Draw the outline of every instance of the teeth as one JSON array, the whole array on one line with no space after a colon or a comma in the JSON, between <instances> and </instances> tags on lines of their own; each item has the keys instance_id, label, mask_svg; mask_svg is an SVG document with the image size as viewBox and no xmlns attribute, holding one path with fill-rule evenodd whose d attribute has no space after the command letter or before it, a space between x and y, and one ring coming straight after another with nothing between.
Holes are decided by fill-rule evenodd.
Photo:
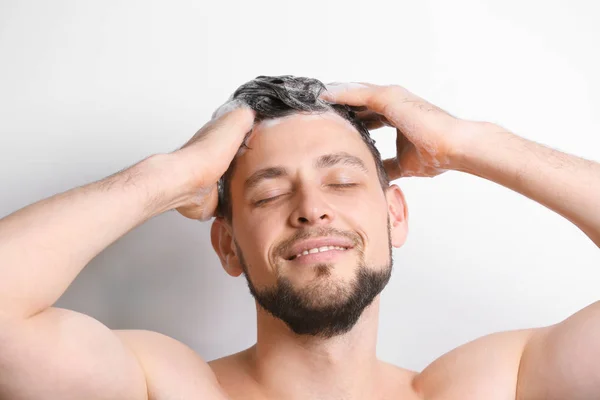
<instances>
[{"instance_id":1,"label":"teeth","mask_svg":"<svg viewBox=\"0 0 600 400\"><path fill-rule=\"evenodd\" d=\"M295 259L308 254L312 254L320 252L325 252L331 250L339 250L343 251L348 249L347 248L339 246L321 246L323 247L308 249L310 250L306 250L292 258L293 259Z\"/></svg>"}]
</instances>

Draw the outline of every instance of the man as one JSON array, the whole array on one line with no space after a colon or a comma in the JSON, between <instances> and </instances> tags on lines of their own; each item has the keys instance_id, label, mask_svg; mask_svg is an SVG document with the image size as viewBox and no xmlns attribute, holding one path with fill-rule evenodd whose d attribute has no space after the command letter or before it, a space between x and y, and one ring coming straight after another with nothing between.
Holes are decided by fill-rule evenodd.
<instances>
[{"instance_id":1,"label":"man","mask_svg":"<svg viewBox=\"0 0 600 400\"><path fill-rule=\"evenodd\" d=\"M528 196L571 220L600 247L600 165L522 139L493 124L457 119L401 87L354 84L323 85L312 79L285 77L260 77L242 87L186 145L171 153L154 155L103 180L70 190L21 209L0 221L0 399L281 399L600 399L600 301L592 304L562 322L549 327L496 333L470 342L440 357L419 373L377 361L375 351L380 293L391 271L391 246L402 247L407 234L408 212L401 189L387 182L405 176L435 176L447 170L463 171L489 179ZM110 329L86 315L51 307L84 266L109 244L153 216L174 208L188 218L205 220L216 214L211 231L212 243L226 271L233 276L244 274L257 303L258 334L256 346L207 364L186 345L154 332ZM390 125L397 128L397 158L383 162L364 128Z\"/></svg>"}]
</instances>

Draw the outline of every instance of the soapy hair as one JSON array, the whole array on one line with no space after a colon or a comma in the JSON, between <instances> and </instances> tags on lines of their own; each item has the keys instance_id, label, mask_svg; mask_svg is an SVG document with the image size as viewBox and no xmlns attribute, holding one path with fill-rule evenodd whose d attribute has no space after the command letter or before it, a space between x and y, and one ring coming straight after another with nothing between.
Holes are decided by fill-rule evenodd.
<instances>
[{"instance_id":1,"label":"soapy hair","mask_svg":"<svg viewBox=\"0 0 600 400\"><path fill-rule=\"evenodd\" d=\"M330 103L319 98L320 93L325 90L325 85L317 79L287 75L281 76L261 76L240 86L228 100L244 103L255 111L255 124L264 120L279 118L294 114L318 114L332 111L344 118L353 125L373 156L381 186L385 190L389 185L389 179L385 171L382 158L377 148L367 129L350 106ZM218 192L219 196L216 216L231 221L232 217L232 210L230 186L231 178L235 169L235 157L228 169L218 182ZM248 148L245 137L242 146Z\"/></svg>"}]
</instances>

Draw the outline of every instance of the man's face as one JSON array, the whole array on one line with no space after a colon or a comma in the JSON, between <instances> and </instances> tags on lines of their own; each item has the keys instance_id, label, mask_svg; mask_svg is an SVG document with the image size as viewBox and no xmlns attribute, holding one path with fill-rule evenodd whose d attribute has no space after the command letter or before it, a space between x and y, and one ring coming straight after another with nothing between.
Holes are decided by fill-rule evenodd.
<instances>
[{"instance_id":1,"label":"man's face","mask_svg":"<svg viewBox=\"0 0 600 400\"><path fill-rule=\"evenodd\" d=\"M365 308L387 283L391 269L391 248L388 203L379 181L373 156L352 125L334 113L317 115L295 115L258 124L248 144L250 148L238 155L231 183L233 245L237 258L246 275L251 291L261 306L285 321L295 332L329 336L349 330Z\"/></svg>"}]
</instances>

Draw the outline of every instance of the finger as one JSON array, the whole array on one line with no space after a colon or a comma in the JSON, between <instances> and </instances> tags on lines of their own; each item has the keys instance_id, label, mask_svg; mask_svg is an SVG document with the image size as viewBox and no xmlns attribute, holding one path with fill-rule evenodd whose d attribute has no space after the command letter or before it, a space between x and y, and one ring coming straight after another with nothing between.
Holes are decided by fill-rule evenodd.
<instances>
[{"instance_id":1,"label":"finger","mask_svg":"<svg viewBox=\"0 0 600 400\"><path fill-rule=\"evenodd\" d=\"M217 108L213 113L211 117L212 120L216 120L228 113L237 109L242 108L250 108L246 104L238 99L229 98L226 102Z\"/></svg>"},{"instance_id":2,"label":"finger","mask_svg":"<svg viewBox=\"0 0 600 400\"><path fill-rule=\"evenodd\" d=\"M369 109L365 106L348 106L348 108L356 113L361 112L367 111Z\"/></svg>"},{"instance_id":3,"label":"finger","mask_svg":"<svg viewBox=\"0 0 600 400\"><path fill-rule=\"evenodd\" d=\"M378 129L382 127L393 127L393 125L382 115L367 109L366 111L356 112L356 117L366 126L368 130L373 130Z\"/></svg>"},{"instance_id":4,"label":"finger","mask_svg":"<svg viewBox=\"0 0 600 400\"><path fill-rule=\"evenodd\" d=\"M369 120L371 121L367 121L363 122L363 123L367 130L371 131L379 129L387 126L387 125L378 120Z\"/></svg>"},{"instance_id":5,"label":"finger","mask_svg":"<svg viewBox=\"0 0 600 400\"><path fill-rule=\"evenodd\" d=\"M373 111L383 115L396 127L400 124L402 116L407 105L413 107L414 103L428 105L428 103L399 85L393 85L381 86L370 84L342 84L330 86L326 86L327 90L323 95L324 100L340 104L346 104L352 106L364 106Z\"/></svg>"},{"instance_id":6,"label":"finger","mask_svg":"<svg viewBox=\"0 0 600 400\"><path fill-rule=\"evenodd\" d=\"M213 114L216 117L207 123L181 148L201 146L210 149L211 153L233 158L247 133L251 131L254 123L255 113L251 108L240 102L234 101L238 103L230 105L225 108L222 107Z\"/></svg>"},{"instance_id":7,"label":"finger","mask_svg":"<svg viewBox=\"0 0 600 400\"><path fill-rule=\"evenodd\" d=\"M377 129L386 126L394 126L385 115L385 102L384 98L390 97L382 95L387 86L381 86L364 82L351 82L349 83L331 83L326 85L327 90L320 95L321 98L332 103L348 105L352 110L356 112L358 117L363 119L363 121L369 130Z\"/></svg>"},{"instance_id":8,"label":"finger","mask_svg":"<svg viewBox=\"0 0 600 400\"><path fill-rule=\"evenodd\" d=\"M354 112L356 118L360 120L369 130L374 130L380 128L384 126L388 126L393 127L393 126L384 116L369 109L365 106L348 106L349 109Z\"/></svg>"},{"instance_id":9,"label":"finger","mask_svg":"<svg viewBox=\"0 0 600 400\"><path fill-rule=\"evenodd\" d=\"M326 90L319 96L324 100L339 104L345 104L353 106L366 106L366 100L380 86L372 84L366 83L348 82L350 83L334 83L326 84Z\"/></svg>"},{"instance_id":10,"label":"finger","mask_svg":"<svg viewBox=\"0 0 600 400\"><path fill-rule=\"evenodd\" d=\"M390 181L396 180L402 176L401 169L398 162L397 158L393 158L387 159L383 161L384 168Z\"/></svg>"}]
</instances>

